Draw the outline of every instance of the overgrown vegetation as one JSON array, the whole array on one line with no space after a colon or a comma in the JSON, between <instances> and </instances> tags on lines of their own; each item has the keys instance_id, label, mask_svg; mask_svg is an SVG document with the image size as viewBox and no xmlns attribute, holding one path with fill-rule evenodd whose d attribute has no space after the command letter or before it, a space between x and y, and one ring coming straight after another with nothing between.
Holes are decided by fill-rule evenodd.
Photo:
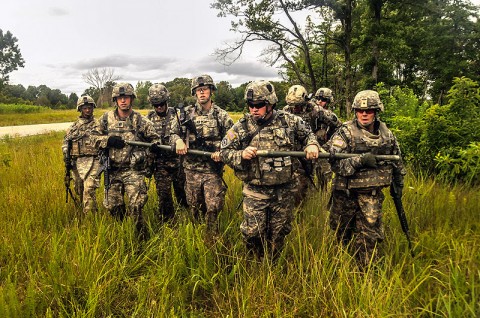
<instances>
[{"instance_id":1,"label":"overgrown vegetation","mask_svg":"<svg viewBox=\"0 0 480 318\"><path fill-rule=\"evenodd\" d=\"M203 241L204 227L189 224L184 210L178 211L179 218L176 225L161 227L154 218L155 203L153 181L145 213L153 237L142 245L133 237L134 227L131 221L119 223L102 210L96 215L81 216L71 203L65 204L62 157L60 147L63 133L53 133L47 135L0 141L0 209L2 241L0 248L0 317L97 317L116 316L139 317L185 316L204 317L257 317L261 316L302 317L371 317L404 316L477 317L480 312L480 224L478 188L459 185L446 186L427 177L407 175L404 202L414 241L415 259L410 256L390 198L385 201L386 242L383 249L386 256L377 268L372 268L365 274L359 273L349 254L334 244L332 232L328 231L326 206L329 194L314 193L297 213L294 231L289 235L286 248L276 265L252 262L246 258L239 229L242 214L236 208L241 198L240 182L228 170L225 178L229 185L225 208L220 217L222 236L219 242L210 246ZM100 201L103 195L101 189L97 195Z\"/></svg>"}]
</instances>

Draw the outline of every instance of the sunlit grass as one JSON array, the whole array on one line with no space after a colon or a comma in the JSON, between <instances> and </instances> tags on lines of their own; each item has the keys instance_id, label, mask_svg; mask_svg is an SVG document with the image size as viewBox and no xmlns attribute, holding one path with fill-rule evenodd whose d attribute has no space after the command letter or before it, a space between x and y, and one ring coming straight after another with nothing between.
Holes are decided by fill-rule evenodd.
<instances>
[{"instance_id":1,"label":"sunlit grass","mask_svg":"<svg viewBox=\"0 0 480 318\"><path fill-rule=\"evenodd\" d=\"M136 240L131 220L121 223L114 220L103 209L95 215L82 216L71 203L65 204L61 144L63 132L46 135L0 141L0 230L2 241L0 247L0 317L104 317L108 316L147 317L263 317L267 316L286 317L475 317L480 314L480 221L478 188L448 187L424 177L407 176L404 200L413 238L415 258L411 257L391 200L385 200L386 241L382 247L385 256L379 265L361 273L348 253L334 243L334 237L328 227L328 193L314 192L297 212L297 217L283 253L276 265L250 261L246 256L239 229L241 210L236 210L241 198L241 185L228 168L224 178L229 185L225 208L220 215L221 238L215 245L204 240L204 226L192 226L183 210L177 210L177 224L161 227L153 216L156 204L154 182L150 182L149 201L144 209L152 239L142 244ZM98 193L99 203L103 195L101 188Z\"/></svg>"}]
</instances>

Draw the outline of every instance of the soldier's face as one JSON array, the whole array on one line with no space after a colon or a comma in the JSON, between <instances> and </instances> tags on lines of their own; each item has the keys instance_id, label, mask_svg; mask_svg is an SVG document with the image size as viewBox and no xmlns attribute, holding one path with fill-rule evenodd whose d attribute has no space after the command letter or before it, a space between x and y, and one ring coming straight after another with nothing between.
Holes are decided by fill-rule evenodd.
<instances>
[{"instance_id":1,"label":"soldier's face","mask_svg":"<svg viewBox=\"0 0 480 318\"><path fill-rule=\"evenodd\" d=\"M375 110L373 109L364 110L356 109L355 111L356 117L359 123L363 126L368 126L374 122L375 116Z\"/></svg>"},{"instance_id":2,"label":"soldier's face","mask_svg":"<svg viewBox=\"0 0 480 318\"><path fill-rule=\"evenodd\" d=\"M89 104L85 105L83 105L80 110L81 110L81 116L84 117L91 117L93 114L93 109L94 109L93 105Z\"/></svg>"},{"instance_id":3,"label":"soldier's face","mask_svg":"<svg viewBox=\"0 0 480 318\"><path fill-rule=\"evenodd\" d=\"M201 86L197 88L196 87L195 92L196 96L199 103L201 104L205 104L210 100L211 94L211 90L209 86Z\"/></svg>"},{"instance_id":4,"label":"soldier's face","mask_svg":"<svg viewBox=\"0 0 480 318\"><path fill-rule=\"evenodd\" d=\"M317 105L322 107L326 109L327 107L328 109L328 100L326 99L320 98L316 100L316 103Z\"/></svg>"},{"instance_id":5,"label":"soldier's face","mask_svg":"<svg viewBox=\"0 0 480 318\"><path fill-rule=\"evenodd\" d=\"M266 102L262 101L263 102L258 102L248 103L250 113L254 119L255 120L257 120L263 117L267 112L267 106L268 104Z\"/></svg>"},{"instance_id":6,"label":"soldier's face","mask_svg":"<svg viewBox=\"0 0 480 318\"><path fill-rule=\"evenodd\" d=\"M117 97L117 104L119 109L124 111L128 111L131 107L131 105L132 99L130 95L125 95Z\"/></svg>"}]
</instances>

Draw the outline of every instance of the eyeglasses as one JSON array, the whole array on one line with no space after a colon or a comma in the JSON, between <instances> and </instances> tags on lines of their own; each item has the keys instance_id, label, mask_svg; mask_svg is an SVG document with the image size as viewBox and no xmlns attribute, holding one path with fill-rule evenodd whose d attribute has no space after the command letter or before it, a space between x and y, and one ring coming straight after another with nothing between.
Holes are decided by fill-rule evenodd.
<instances>
[{"instance_id":1,"label":"eyeglasses","mask_svg":"<svg viewBox=\"0 0 480 318\"><path fill-rule=\"evenodd\" d=\"M164 107L167 103L166 100L165 102L157 103L159 104L154 104L155 109L156 108L160 107Z\"/></svg>"},{"instance_id":2,"label":"eyeglasses","mask_svg":"<svg viewBox=\"0 0 480 318\"><path fill-rule=\"evenodd\" d=\"M330 101L330 99L329 98L319 97L318 96L318 100L322 102L326 102L329 103Z\"/></svg>"},{"instance_id":3,"label":"eyeglasses","mask_svg":"<svg viewBox=\"0 0 480 318\"><path fill-rule=\"evenodd\" d=\"M209 86L204 86L206 87L200 87L196 88L196 92L204 92L211 89L210 88Z\"/></svg>"},{"instance_id":4,"label":"eyeglasses","mask_svg":"<svg viewBox=\"0 0 480 318\"><path fill-rule=\"evenodd\" d=\"M249 107L250 108L254 108L259 109L265 107L268 103L265 101L256 102L255 105L253 102L249 101L247 101L247 103Z\"/></svg>"},{"instance_id":5,"label":"eyeglasses","mask_svg":"<svg viewBox=\"0 0 480 318\"><path fill-rule=\"evenodd\" d=\"M360 109L356 109L356 112L362 114L365 112L367 114L371 114L375 113L375 109L368 109L364 110Z\"/></svg>"}]
</instances>

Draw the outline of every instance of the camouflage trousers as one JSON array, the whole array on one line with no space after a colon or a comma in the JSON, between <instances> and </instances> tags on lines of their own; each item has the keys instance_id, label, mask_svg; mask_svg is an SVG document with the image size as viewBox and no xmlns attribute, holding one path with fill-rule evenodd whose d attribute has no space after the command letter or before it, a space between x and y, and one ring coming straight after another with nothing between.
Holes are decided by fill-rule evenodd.
<instances>
[{"instance_id":1,"label":"camouflage trousers","mask_svg":"<svg viewBox=\"0 0 480 318\"><path fill-rule=\"evenodd\" d=\"M248 184L244 184L243 189L243 212L244 216L240 228L248 250L254 253L259 259L263 258L266 250L269 257L276 258L283 248L285 237L291 232L292 226L291 224L294 218L294 202L295 198L291 195L296 186L295 182L285 184L276 186L257 186Z\"/></svg>"},{"instance_id":2,"label":"camouflage trousers","mask_svg":"<svg viewBox=\"0 0 480 318\"><path fill-rule=\"evenodd\" d=\"M328 185L332 178L333 173L331 169L331 166L328 160L329 159L318 159L316 163L315 170L318 182L319 187L324 190L326 190Z\"/></svg>"},{"instance_id":3,"label":"camouflage trousers","mask_svg":"<svg viewBox=\"0 0 480 318\"><path fill-rule=\"evenodd\" d=\"M332 230L336 231L337 240L345 246L349 244L353 251L360 266L368 266L370 261L375 262L378 258L378 251L374 251L378 243L382 242L385 238L382 218L383 214L382 209L382 204L385 199L380 187L376 189L362 190L360 191L350 190L348 195L347 191L334 190L332 194L332 200L330 208L330 226Z\"/></svg>"},{"instance_id":4,"label":"camouflage trousers","mask_svg":"<svg viewBox=\"0 0 480 318\"><path fill-rule=\"evenodd\" d=\"M172 184L176 199L179 205L186 207L186 202L187 202L185 190L185 175L183 172L183 168L179 167L173 167L157 165L154 171L154 175L156 186L156 191L158 198L158 217L163 221L171 220L174 216L174 204L172 194Z\"/></svg>"},{"instance_id":5,"label":"camouflage trousers","mask_svg":"<svg viewBox=\"0 0 480 318\"><path fill-rule=\"evenodd\" d=\"M195 221L201 221L204 219L207 226L207 231L214 233L218 233L218 222L217 218L219 213L223 208L225 201L225 197L226 189L219 174L208 172L201 172L187 169L185 170L186 180L186 191L187 201Z\"/></svg>"},{"instance_id":6,"label":"camouflage trousers","mask_svg":"<svg viewBox=\"0 0 480 318\"><path fill-rule=\"evenodd\" d=\"M294 204L297 205L304 201L305 201L308 196L309 193L314 187L311 180L306 176L303 170L299 169L294 173L295 183L296 187L294 193L290 194L294 196Z\"/></svg>"},{"instance_id":7,"label":"camouflage trousers","mask_svg":"<svg viewBox=\"0 0 480 318\"><path fill-rule=\"evenodd\" d=\"M93 157L80 157L75 160L75 169L73 169L73 176L75 185L74 187L75 191L80 198L82 205L83 212L86 214L90 212L96 212L98 209L96 195L96 190L99 186L99 177L97 177L98 171L100 166L98 160Z\"/></svg>"},{"instance_id":8,"label":"camouflage trousers","mask_svg":"<svg viewBox=\"0 0 480 318\"><path fill-rule=\"evenodd\" d=\"M146 230L142 212L143 207L148 199L147 194L147 188L144 173L130 168L122 168L110 171L110 188L106 194L103 202L105 207L109 211L111 215L122 220L123 220L127 213L124 196L127 196L129 205L128 214L132 216L133 218L140 236L146 236Z\"/></svg>"}]
</instances>

